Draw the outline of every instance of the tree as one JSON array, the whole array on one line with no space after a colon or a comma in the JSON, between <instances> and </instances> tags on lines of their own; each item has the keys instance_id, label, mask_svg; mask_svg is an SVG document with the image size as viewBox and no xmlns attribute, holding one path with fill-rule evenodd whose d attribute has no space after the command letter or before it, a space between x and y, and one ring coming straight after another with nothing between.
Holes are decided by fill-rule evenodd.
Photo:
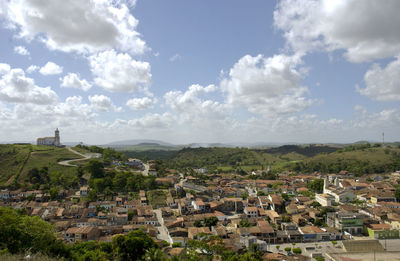
<instances>
[{"instance_id":1,"label":"tree","mask_svg":"<svg viewBox=\"0 0 400 261\"><path fill-rule=\"evenodd\" d=\"M91 191L90 189L86 198L87 201L89 202L93 202L97 201L97 190L93 189L91 189Z\"/></svg>"},{"instance_id":2,"label":"tree","mask_svg":"<svg viewBox=\"0 0 400 261\"><path fill-rule=\"evenodd\" d=\"M202 221L201 220L197 220L194 222L194 226L197 227L202 227L203 225Z\"/></svg>"},{"instance_id":3,"label":"tree","mask_svg":"<svg viewBox=\"0 0 400 261\"><path fill-rule=\"evenodd\" d=\"M250 227L251 225L247 219L242 219L244 220L240 220L239 225L241 227Z\"/></svg>"},{"instance_id":4,"label":"tree","mask_svg":"<svg viewBox=\"0 0 400 261\"><path fill-rule=\"evenodd\" d=\"M312 207L316 208L321 206L321 204L319 202L315 201L314 200L311 204Z\"/></svg>"},{"instance_id":5,"label":"tree","mask_svg":"<svg viewBox=\"0 0 400 261\"><path fill-rule=\"evenodd\" d=\"M400 189L396 189L395 191L395 195L394 193L397 202L400 202Z\"/></svg>"},{"instance_id":6,"label":"tree","mask_svg":"<svg viewBox=\"0 0 400 261\"><path fill-rule=\"evenodd\" d=\"M285 249L283 249L287 252L290 252L291 251L291 247L285 247Z\"/></svg>"},{"instance_id":7,"label":"tree","mask_svg":"<svg viewBox=\"0 0 400 261\"><path fill-rule=\"evenodd\" d=\"M55 232L52 226L48 222L44 221L37 216L33 217L27 216L16 211L10 208L0 207L0 249L5 249L13 254L26 251L28 250L33 253L40 252L48 253L50 246L56 242Z\"/></svg>"},{"instance_id":8,"label":"tree","mask_svg":"<svg viewBox=\"0 0 400 261\"><path fill-rule=\"evenodd\" d=\"M312 181L307 184L307 188L312 191L316 193L321 193L323 192L324 180L322 179L316 179Z\"/></svg>"},{"instance_id":9,"label":"tree","mask_svg":"<svg viewBox=\"0 0 400 261\"><path fill-rule=\"evenodd\" d=\"M212 217L206 218L203 219L203 222L205 226L210 228L211 231L211 227L216 225L218 222L218 218L217 218L213 216Z\"/></svg>"},{"instance_id":10,"label":"tree","mask_svg":"<svg viewBox=\"0 0 400 261\"><path fill-rule=\"evenodd\" d=\"M302 252L301 248L293 248L292 252L295 254L301 254Z\"/></svg>"},{"instance_id":11,"label":"tree","mask_svg":"<svg viewBox=\"0 0 400 261\"><path fill-rule=\"evenodd\" d=\"M280 246L280 245L276 245L276 248L279 252Z\"/></svg>"},{"instance_id":12,"label":"tree","mask_svg":"<svg viewBox=\"0 0 400 261\"><path fill-rule=\"evenodd\" d=\"M113 238L113 243L112 241L114 251L118 258L122 260L141 260L145 254L146 250L153 248L157 248L157 246L153 240L146 233L141 230L131 231L128 235L119 235Z\"/></svg>"},{"instance_id":13,"label":"tree","mask_svg":"<svg viewBox=\"0 0 400 261\"><path fill-rule=\"evenodd\" d=\"M147 250L146 251L143 259L146 261L166 261L168 260L168 256L163 252L160 249L152 248Z\"/></svg>"},{"instance_id":14,"label":"tree","mask_svg":"<svg viewBox=\"0 0 400 261\"><path fill-rule=\"evenodd\" d=\"M56 196L57 198L59 192L57 188L53 187L55 188L51 188L49 192L50 196L51 201L52 200L56 199Z\"/></svg>"},{"instance_id":15,"label":"tree","mask_svg":"<svg viewBox=\"0 0 400 261\"><path fill-rule=\"evenodd\" d=\"M91 174L91 178L103 178L104 176L104 167L103 163L97 160L92 159L86 164L85 169Z\"/></svg>"}]
</instances>

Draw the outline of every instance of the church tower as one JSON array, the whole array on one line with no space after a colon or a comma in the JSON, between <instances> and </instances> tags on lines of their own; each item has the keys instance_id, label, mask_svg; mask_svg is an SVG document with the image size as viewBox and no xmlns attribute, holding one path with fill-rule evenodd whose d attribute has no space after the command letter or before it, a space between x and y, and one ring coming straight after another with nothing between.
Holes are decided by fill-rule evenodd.
<instances>
[{"instance_id":1,"label":"church tower","mask_svg":"<svg viewBox=\"0 0 400 261\"><path fill-rule=\"evenodd\" d=\"M61 144L60 141L60 137L58 127L55 131L55 144L53 145L58 146L62 145Z\"/></svg>"}]
</instances>

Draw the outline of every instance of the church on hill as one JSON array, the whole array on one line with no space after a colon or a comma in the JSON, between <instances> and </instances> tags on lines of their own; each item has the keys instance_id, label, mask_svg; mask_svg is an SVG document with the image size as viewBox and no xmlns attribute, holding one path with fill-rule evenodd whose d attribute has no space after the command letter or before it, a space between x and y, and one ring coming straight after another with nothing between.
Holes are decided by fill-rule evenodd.
<instances>
[{"instance_id":1,"label":"church on hill","mask_svg":"<svg viewBox=\"0 0 400 261\"><path fill-rule=\"evenodd\" d=\"M37 141L37 145L55 146L61 146L60 139L60 134L58 128L55 131L55 136L53 137L46 137L38 138Z\"/></svg>"}]
</instances>

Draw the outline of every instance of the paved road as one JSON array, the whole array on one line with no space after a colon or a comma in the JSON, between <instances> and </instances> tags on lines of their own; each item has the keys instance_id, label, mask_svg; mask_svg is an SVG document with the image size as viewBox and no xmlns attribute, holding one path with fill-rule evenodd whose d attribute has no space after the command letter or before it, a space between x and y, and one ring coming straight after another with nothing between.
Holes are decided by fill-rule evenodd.
<instances>
[{"instance_id":1,"label":"paved road","mask_svg":"<svg viewBox=\"0 0 400 261\"><path fill-rule=\"evenodd\" d=\"M67 160L59 162L57 163L64 166L68 166L77 167L77 165L71 164L71 162L82 161L87 160L94 157L94 155L92 154L83 154L74 150L70 147L67 147L67 149L71 152L76 154L84 158L79 159L75 159Z\"/></svg>"},{"instance_id":2,"label":"paved road","mask_svg":"<svg viewBox=\"0 0 400 261\"><path fill-rule=\"evenodd\" d=\"M158 220L160 224L160 227L158 227L159 234L157 236L158 239L167 241L169 244L170 242L168 234L168 231L164 224L162 217L162 214L160 209L155 209L154 211L156 214Z\"/></svg>"}]
</instances>

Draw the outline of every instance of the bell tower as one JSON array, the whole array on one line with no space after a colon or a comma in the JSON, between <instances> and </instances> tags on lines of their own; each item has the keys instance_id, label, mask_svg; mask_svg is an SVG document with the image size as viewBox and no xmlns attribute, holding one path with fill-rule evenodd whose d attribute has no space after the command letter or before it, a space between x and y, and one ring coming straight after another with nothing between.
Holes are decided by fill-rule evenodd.
<instances>
[{"instance_id":1,"label":"bell tower","mask_svg":"<svg viewBox=\"0 0 400 261\"><path fill-rule=\"evenodd\" d=\"M55 144L53 145L58 146L60 146L61 145L60 140L60 136L58 128L55 130Z\"/></svg>"}]
</instances>

